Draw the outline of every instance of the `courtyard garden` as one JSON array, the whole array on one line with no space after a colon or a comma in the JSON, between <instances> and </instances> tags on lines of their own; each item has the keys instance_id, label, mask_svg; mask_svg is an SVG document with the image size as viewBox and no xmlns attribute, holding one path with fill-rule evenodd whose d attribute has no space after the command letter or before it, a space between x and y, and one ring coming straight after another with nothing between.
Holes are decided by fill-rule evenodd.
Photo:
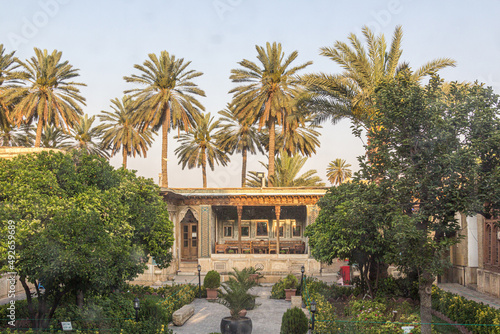
<instances>
[{"instance_id":1,"label":"courtyard garden","mask_svg":"<svg viewBox=\"0 0 500 334\"><path fill-rule=\"evenodd\" d=\"M34 48L34 56L24 62L0 45L0 132L2 145L57 149L57 152L45 152L0 159L0 273L11 273L24 290L27 299L0 307L3 329L29 333L34 331L61 332L61 324L70 321L77 332L93 333L153 334L173 332L168 327L175 311L195 300L197 293L228 307L227 328L247 320L246 312L260 308L252 292L260 275L254 269L234 270L222 284L216 270L208 273L203 290L195 285L176 285L155 289L130 285L154 258L158 270L169 267L174 257L174 226L164 194L170 191L167 172L169 131L177 130L175 154L182 168L201 168L202 187L208 188L207 170L228 165L232 154L241 154L241 187L325 187L314 168L302 174L301 169L320 146L318 126L326 121L350 120L353 135L362 140L365 153L358 158L359 168L354 174L344 159L333 159L326 173L332 187L315 203L320 209L314 219L281 234L305 239L287 251L279 247L281 206L270 207L277 215L276 245L267 240L267 253L284 258L291 253L308 253L318 262L330 264L336 259L347 259L360 273L350 287L330 285L306 276L303 281L290 274L270 288L273 299L291 298L292 293L300 294L310 317L305 325L301 311L294 309L284 315L282 332L294 333L309 327L315 333L453 333L462 328L474 333L499 333L500 318L498 311L437 289L432 283L449 268L448 251L460 243L461 225L457 215L497 218L500 212L500 138L499 96L478 82L445 82L436 72L456 65L452 58L438 58L415 68L401 60L402 26L396 26L389 48L383 35L376 35L366 26L361 29L366 46L352 33L347 42L337 41L333 47L322 47L320 53L344 69L340 74L302 72L312 64L311 60L297 65L298 51L287 54L278 41L255 46L258 63L243 58L230 72L232 101L215 117L197 100L206 94L194 81L204 74L189 67L191 63L164 50L157 54L151 53L122 78L128 86L121 97L111 100L111 110L99 113L100 125L93 124L97 117L84 114L85 97L80 93L79 70L62 58L62 52ZM127 158L146 154L160 128L162 141L160 187L127 168ZM208 247L198 247L200 229L191 230L192 260L212 255ZM268 156L261 166L267 173L247 171L247 155L259 152ZM121 151L123 168L115 169L108 160ZM267 222L263 221L255 235L269 238ZM498 250L489 246L488 261L498 263ZM265 247L259 242L245 251L266 254ZM11 304L15 304L16 325L8 325ZM391 278L388 267L396 266L401 278ZM233 239L233 224L220 231ZM243 230L240 223L238 244L241 252ZM250 237L250 225L244 231Z\"/></svg>"}]
</instances>

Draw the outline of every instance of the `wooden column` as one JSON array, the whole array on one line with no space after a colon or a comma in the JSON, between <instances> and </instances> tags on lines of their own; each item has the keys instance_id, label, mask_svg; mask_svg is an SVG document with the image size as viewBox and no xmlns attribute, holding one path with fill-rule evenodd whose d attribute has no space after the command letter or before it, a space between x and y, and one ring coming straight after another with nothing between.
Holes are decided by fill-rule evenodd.
<instances>
[{"instance_id":1,"label":"wooden column","mask_svg":"<svg viewBox=\"0 0 500 334\"><path fill-rule=\"evenodd\" d=\"M280 217L281 207L279 206L275 206L275 210L277 225L277 241L276 248L277 246L276 253L277 254L281 253L280 252Z\"/></svg>"},{"instance_id":2,"label":"wooden column","mask_svg":"<svg viewBox=\"0 0 500 334\"><path fill-rule=\"evenodd\" d=\"M238 252L240 255L242 251L241 238L241 225L242 211L242 207L243 206L239 205L237 207L238 226Z\"/></svg>"}]
</instances>

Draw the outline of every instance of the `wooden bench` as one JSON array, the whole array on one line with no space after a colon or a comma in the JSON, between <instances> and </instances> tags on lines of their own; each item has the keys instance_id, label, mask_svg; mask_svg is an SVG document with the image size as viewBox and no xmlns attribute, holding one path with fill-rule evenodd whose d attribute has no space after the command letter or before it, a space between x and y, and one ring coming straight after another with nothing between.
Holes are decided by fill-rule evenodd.
<instances>
[{"instance_id":1,"label":"wooden bench","mask_svg":"<svg viewBox=\"0 0 500 334\"><path fill-rule=\"evenodd\" d=\"M216 243L215 246L215 253L226 253L227 247L227 245L225 244L220 244Z\"/></svg>"}]
</instances>

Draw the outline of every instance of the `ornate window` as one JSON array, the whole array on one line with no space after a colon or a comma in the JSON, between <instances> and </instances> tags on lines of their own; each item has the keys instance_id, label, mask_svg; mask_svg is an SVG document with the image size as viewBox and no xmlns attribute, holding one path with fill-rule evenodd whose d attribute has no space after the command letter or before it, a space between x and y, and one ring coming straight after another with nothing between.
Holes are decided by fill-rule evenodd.
<instances>
[{"instance_id":1,"label":"ornate window","mask_svg":"<svg viewBox=\"0 0 500 334\"><path fill-rule=\"evenodd\" d=\"M267 220L265 221L257 221L256 224L256 236L261 237L263 236L268 237L268 222Z\"/></svg>"},{"instance_id":2,"label":"ornate window","mask_svg":"<svg viewBox=\"0 0 500 334\"><path fill-rule=\"evenodd\" d=\"M496 225L500 222L498 220L488 219L485 220L484 239L484 261L483 259L485 269L491 270L495 271L500 272L500 241L498 237L499 236L500 228Z\"/></svg>"},{"instance_id":3,"label":"ornate window","mask_svg":"<svg viewBox=\"0 0 500 334\"><path fill-rule=\"evenodd\" d=\"M233 235L233 227L231 223L231 225L227 224L228 225L224 225L224 237L229 237L230 239Z\"/></svg>"}]
</instances>

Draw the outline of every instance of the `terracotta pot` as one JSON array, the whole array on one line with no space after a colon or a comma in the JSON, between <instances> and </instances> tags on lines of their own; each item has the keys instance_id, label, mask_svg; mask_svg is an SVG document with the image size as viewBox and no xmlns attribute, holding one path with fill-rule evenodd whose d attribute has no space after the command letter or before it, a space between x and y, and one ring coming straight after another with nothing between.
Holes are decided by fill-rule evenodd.
<instances>
[{"instance_id":1,"label":"terracotta pot","mask_svg":"<svg viewBox=\"0 0 500 334\"><path fill-rule=\"evenodd\" d=\"M226 317L221 320L220 328L222 334L251 334L252 330L252 322L250 318L245 317L235 320L230 317Z\"/></svg>"},{"instance_id":2,"label":"terracotta pot","mask_svg":"<svg viewBox=\"0 0 500 334\"><path fill-rule=\"evenodd\" d=\"M218 297L218 291L217 289L207 288L207 300L216 300Z\"/></svg>"},{"instance_id":3,"label":"terracotta pot","mask_svg":"<svg viewBox=\"0 0 500 334\"><path fill-rule=\"evenodd\" d=\"M298 289L285 289L286 298L284 299L287 301L291 301L291 297L296 295L296 290Z\"/></svg>"}]
</instances>

